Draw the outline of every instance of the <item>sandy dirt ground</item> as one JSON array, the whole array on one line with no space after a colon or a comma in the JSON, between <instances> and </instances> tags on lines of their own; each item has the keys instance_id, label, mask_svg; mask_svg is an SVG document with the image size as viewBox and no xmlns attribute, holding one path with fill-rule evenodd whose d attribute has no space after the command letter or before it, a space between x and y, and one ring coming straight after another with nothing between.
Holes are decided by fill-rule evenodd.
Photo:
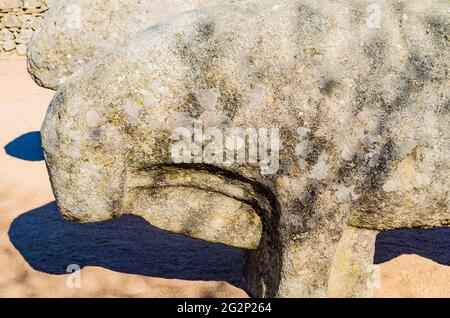
<instances>
[{"instance_id":1,"label":"sandy dirt ground","mask_svg":"<svg viewBox=\"0 0 450 318\"><path fill-rule=\"evenodd\" d=\"M246 297L237 280L242 260L239 251L220 246L212 246L149 228L134 219L101 225L72 225L60 218L57 214L44 162L36 149L24 149L24 143L35 141L53 92L38 87L27 75L25 58L13 56L0 56L0 274L0 297L192 297ZM414 254L404 255L397 253L378 265L375 273L377 281L375 292L375 297L450 297L450 269L446 260L438 262ZM82 270L75 274L68 274L65 267L70 263L81 264ZM127 229L134 233L131 237L123 234ZM107 234L116 230L121 233L112 235ZM443 253L450 253L444 245Z\"/></svg>"}]
</instances>

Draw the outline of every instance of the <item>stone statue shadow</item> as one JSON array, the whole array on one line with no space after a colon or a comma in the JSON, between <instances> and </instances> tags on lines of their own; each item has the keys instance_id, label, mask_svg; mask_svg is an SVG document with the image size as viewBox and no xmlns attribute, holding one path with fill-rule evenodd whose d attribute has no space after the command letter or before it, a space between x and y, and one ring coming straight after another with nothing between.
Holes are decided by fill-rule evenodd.
<instances>
[{"instance_id":1,"label":"stone statue shadow","mask_svg":"<svg viewBox=\"0 0 450 318\"><path fill-rule=\"evenodd\" d=\"M109 221L98 223L79 224L63 220L54 201L46 205L23 214L16 218L11 225L9 232L10 240L28 263L36 270L52 274L65 274L69 264L76 264L81 267L88 266L99 266L119 272L166 278L173 278L191 280L215 280L226 281L236 286L240 286L243 260L242 251L238 249L194 239L160 230L150 225L139 217L122 216Z\"/></svg>"},{"instance_id":2,"label":"stone statue shadow","mask_svg":"<svg viewBox=\"0 0 450 318\"><path fill-rule=\"evenodd\" d=\"M11 225L9 232L10 240L28 263L36 270L52 274L65 274L69 264L76 264L80 266L99 266L119 272L157 277L193 280L215 280L226 281L236 286L240 287L243 263L242 250L194 239L160 230L150 225L141 218L130 216L122 216L106 222L82 224L65 221L60 214L54 201L46 205L25 213L16 218ZM384 232L378 235L376 245L375 264L383 263L402 254L416 254L444 265L450 265L450 228L439 228L427 230L399 230Z\"/></svg>"},{"instance_id":3,"label":"stone statue shadow","mask_svg":"<svg viewBox=\"0 0 450 318\"><path fill-rule=\"evenodd\" d=\"M22 135L12 141L4 147L7 154L13 157L29 161L39 161L44 160L44 157L41 145L41 137L40 132L34 131Z\"/></svg>"},{"instance_id":4,"label":"stone statue shadow","mask_svg":"<svg viewBox=\"0 0 450 318\"><path fill-rule=\"evenodd\" d=\"M374 260L374 264L379 264L390 260L402 254L415 254L431 260L440 264L450 266L450 228L434 228L430 229L409 229L388 231L379 233L376 239L376 248Z\"/></svg>"}]
</instances>

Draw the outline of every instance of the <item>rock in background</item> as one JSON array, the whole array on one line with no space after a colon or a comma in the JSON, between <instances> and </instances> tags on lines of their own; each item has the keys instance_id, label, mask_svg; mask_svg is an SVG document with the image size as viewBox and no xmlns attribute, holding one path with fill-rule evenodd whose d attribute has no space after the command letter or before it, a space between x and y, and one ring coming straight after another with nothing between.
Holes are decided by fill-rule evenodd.
<instances>
[{"instance_id":1,"label":"rock in background","mask_svg":"<svg viewBox=\"0 0 450 318\"><path fill-rule=\"evenodd\" d=\"M46 11L47 11L47 0L0 0L0 54L12 53L14 52L20 55L26 55L27 44L36 30L41 24Z\"/></svg>"}]
</instances>

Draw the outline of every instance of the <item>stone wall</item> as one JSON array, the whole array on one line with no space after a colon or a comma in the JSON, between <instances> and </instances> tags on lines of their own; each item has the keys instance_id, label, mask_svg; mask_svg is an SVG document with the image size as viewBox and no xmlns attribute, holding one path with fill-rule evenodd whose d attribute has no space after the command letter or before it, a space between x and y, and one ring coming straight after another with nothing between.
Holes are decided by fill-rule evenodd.
<instances>
[{"instance_id":1,"label":"stone wall","mask_svg":"<svg viewBox=\"0 0 450 318\"><path fill-rule=\"evenodd\" d=\"M47 10L47 0L0 0L0 54L12 53L15 52L20 55L24 55L26 52L26 46L35 31L41 23L45 13Z\"/></svg>"}]
</instances>

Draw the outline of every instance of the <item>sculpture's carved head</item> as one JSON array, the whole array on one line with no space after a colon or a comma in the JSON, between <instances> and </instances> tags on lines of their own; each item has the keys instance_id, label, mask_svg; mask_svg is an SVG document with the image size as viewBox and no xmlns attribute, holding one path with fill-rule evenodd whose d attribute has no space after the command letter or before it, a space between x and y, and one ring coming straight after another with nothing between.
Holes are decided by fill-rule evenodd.
<instances>
[{"instance_id":1,"label":"sculpture's carved head","mask_svg":"<svg viewBox=\"0 0 450 318\"><path fill-rule=\"evenodd\" d=\"M199 10L182 15L170 23L151 28L80 69L61 86L51 104L42 129L43 143L53 187L59 206L66 217L82 221L98 221L128 213L141 216L156 226L195 237L250 249L257 247L263 230L272 227L293 234L289 239L301 239L303 231L331 221L336 216L328 211L347 209L354 211L349 221L346 217L340 222L377 229L417 226L434 226L448 224L448 155L449 143L447 74L443 73L448 61L447 39L443 36L448 33L440 2L430 3L424 11L420 1L412 1L400 9L388 1L381 1L383 23L375 26L367 22L366 6L360 1L349 1L344 4L331 1L293 1L258 1Z\"/></svg>"}]
</instances>

